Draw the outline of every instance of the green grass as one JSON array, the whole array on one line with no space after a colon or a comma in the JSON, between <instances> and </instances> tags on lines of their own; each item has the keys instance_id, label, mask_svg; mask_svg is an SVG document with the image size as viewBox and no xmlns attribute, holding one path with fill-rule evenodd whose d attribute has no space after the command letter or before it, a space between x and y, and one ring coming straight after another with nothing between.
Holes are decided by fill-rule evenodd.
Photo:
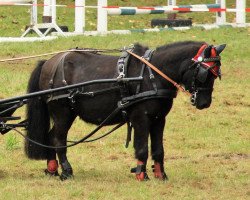
<instances>
[{"instance_id":1,"label":"green grass","mask_svg":"<svg viewBox=\"0 0 250 200\"><path fill-rule=\"evenodd\" d=\"M0 137L0 199L26 199L117 199L127 200L140 199L222 199L249 199L250 172L249 168L250 162L250 145L249 141L250 119L250 95L249 91L250 79L250 49L249 45L250 29L241 29L223 28L215 30L206 31L198 29L178 32L174 31L155 33L136 33L129 35L115 35L92 37L85 37L81 36L66 38L60 38L52 41L28 43L0 43L0 59L38 54L63 50L75 47L108 48L119 48L137 42L147 45L152 48L167 43L183 40L202 40L212 44L219 44L226 43L227 47L222 54L222 81L216 80L213 96L213 103L209 109L200 111L191 106L188 97L180 92L175 100L173 108L167 118L167 123L164 133L165 161L166 172L169 176L169 182L161 182L154 179L150 167L151 161L149 158L149 171L150 181L143 183L136 182L133 174L130 174L130 168L135 166L136 162L133 156L132 142L127 150L124 146L126 135L126 127L123 127L110 136L94 143L84 144L68 150L68 157L73 167L75 175L74 179L62 182L57 178L45 176L43 172L46 166L46 161L32 161L26 158L23 151L23 139L12 132ZM0 63L0 98L5 98L20 95L25 93L29 77L38 59ZM81 137L95 127L77 119L70 130L69 138L73 140ZM24 116L24 107L14 114ZM18 29L13 30L13 35L18 35ZM1 33L7 34L6 30L0 29ZM0 12L0 16L8 14ZM126 5L126 1L120 2ZM103 132L108 129L104 128Z\"/></svg>"},{"instance_id":2,"label":"green grass","mask_svg":"<svg viewBox=\"0 0 250 200\"><path fill-rule=\"evenodd\" d=\"M5 37L14 36L19 37L24 32L25 28L30 22L30 11L29 7L25 6L25 7L20 6L16 7L10 6L0 6L0 37ZM167 15L162 14L160 15L143 15L121 16L108 16L108 30L125 29L135 29L150 28L151 24L151 20L157 18L165 18ZM68 26L70 32L74 31L74 9L70 8L58 7L57 10L57 20L58 25L64 25ZM178 14L178 18L186 19L191 17L193 24L210 23L215 23L215 13L203 12L190 13ZM108 0L108 5L121 6L155 6L166 5L167 1L165 0L156 0L158 1L144 0L131 1L125 0L121 1L113 0ZM86 31L96 30L97 18L97 11L92 8L86 8ZM206 4L213 4L216 0L202 0L204 1L194 0L189 1L187 0L180 0L182 1L177 1L177 5ZM75 2L71 0L58 0L56 4L71 5ZM235 13L227 13L227 22L235 22ZM43 7L38 7L38 22L42 22ZM235 0L227 0L227 8L235 8ZM97 6L96 1L90 0L86 0L86 5ZM248 12L245 17L248 23L250 20L250 14ZM247 1L246 7L250 8L250 1ZM38 0L38 3L42 3L42 0ZM9 13L15 13L14 15L10 15ZM37 36L35 33L33 36Z\"/></svg>"}]
</instances>

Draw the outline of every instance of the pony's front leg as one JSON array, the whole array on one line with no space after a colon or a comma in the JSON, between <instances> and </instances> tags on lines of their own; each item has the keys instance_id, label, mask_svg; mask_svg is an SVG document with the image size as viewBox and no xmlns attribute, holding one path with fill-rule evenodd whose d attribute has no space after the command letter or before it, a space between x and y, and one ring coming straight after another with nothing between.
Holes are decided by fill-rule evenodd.
<instances>
[{"instance_id":1,"label":"pony's front leg","mask_svg":"<svg viewBox=\"0 0 250 200\"><path fill-rule=\"evenodd\" d=\"M164 170L164 155L163 138L163 134L165 123L165 117L161 117L163 118L157 118L152 124L150 128L151 146L152 158L154 161L153 170L155 178L157 178L161 180L168 180L168 178Z\"/></svg>"},{"instance_id":2,"label":"pony's front leg","mask_svg":"<svg viewBox=\"0 0 250 200\"><path fill-rule=\"evenodd\" d=\"M149 121L147 117L146 116L142 116L139 118L136 119L138 120L133 120L132 122L134 129L134 142L135 156L137 160L137 167L131 169L131 172L136 174L136 179L140 181L149 180L149 178L147 174L147 168L146 168L148 156L148 146L149 126Z\"/></svg>"}]
</instances>

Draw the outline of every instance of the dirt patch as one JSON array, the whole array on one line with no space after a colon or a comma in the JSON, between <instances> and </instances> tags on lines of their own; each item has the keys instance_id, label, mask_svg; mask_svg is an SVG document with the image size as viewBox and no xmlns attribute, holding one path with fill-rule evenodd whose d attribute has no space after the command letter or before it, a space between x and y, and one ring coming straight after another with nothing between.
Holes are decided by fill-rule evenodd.
<instances>
[{"instance_id":1,"label":"dirt patch","mask_svg":"<svg viewBox=\"0 0 250 200\"><path fill-rule=\"evenodd\" d=\"M107 159L110 160L118 160L119 159L118 156L114 155L109 156Z\"/></svg>"},{"instance_id":2,"label":"dirt patch","mask_svg":"<svg viewBox=\"0 0 250 200\"><path fill-rule=\"evenodd\" d=\"M213 183L211 181L207 181L203 180L204 181L192 181L191 184L192 187L197 188L201 190L207 190L212 188Z\"/></svg>"},{"instance_id":3,"label":"dirt patch","mask_svg":"<svg viewBox=\"0 0 250 200\"><path fill-rule=\"evenodd\" d=\"M250 159L250 154L236 153L221 153L219 154L207 154L206 157L211 158L217 158L232 159L232 160L235 159L235 160L242 159Z\"/></svg>"},{"instance_id":4,"label":"dirt patch","mask_svg":"<svg viewBox=\"0 0 250 200\"><path fill-rule=\"evenodd\" d=\"M250 107L250 104L246 102L240 101L241 100L236 101L224 100L223 103L224 105L231 106L237 106Z\"/></svg>"},{"instance_id":5,"label":"dirt patch","mask_svg":"<svg viewBox=\"0 0 250 200\"><path fill-rule=\"evenodd\" d=\"M7 173L4 171L0 170L0 179L2 179L6 177Z\"/></svg>"},{"instance_id":6,"label":"dirt patch","mask_svg":"<svg viewBox=\"0 0 250 200\"><path fill-rule=\"evenodd\" d=\"M230 159L231 160L248 159L250 159L250 154L238 153L220 153L216 154L207 154L201 157L206 158L220 158L228 160ZM170 160L176 160L185 159L189 159L192 157L186 156L179 156L175 155L177 156L173 156L167 157L166 156L165 161ZM195 160L191 162L196 163L199 161Z\"/></svg>"},{"instance_id":7,"label":"dirt patch","mask_svg":"<svg viewBox=\"0 0 250 200\"><path fill-rule=\"evenodd\" d=\"M190 158L187 156L172 156L170 157L166 157L166 160L172 160L185 159Z\"/></svg>"}]
</instances>

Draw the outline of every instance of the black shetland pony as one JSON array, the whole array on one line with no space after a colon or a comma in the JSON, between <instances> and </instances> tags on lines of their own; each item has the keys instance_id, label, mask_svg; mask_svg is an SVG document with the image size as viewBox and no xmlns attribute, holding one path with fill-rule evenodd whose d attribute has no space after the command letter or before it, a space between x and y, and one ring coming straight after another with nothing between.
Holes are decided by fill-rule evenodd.
<instances>
[{"instance_id":1,"label":"black shetland pony","mask_svg":"<svg viewBox=\"0 0 250 200\"><path fill-rule=\"evenodd\" d=\"M146 167L148 158L148 139L150 136L151 142L151 152L154 163L154 174L156 178L163 180L167 179L164 169L164 158L163 133L165 122L165 118L171 109L176 92L176 88L169 82L153 71L146 70L142 73L142 63L137 58L130 56L128 60L127 72L126 77L137 77L142 75L143 79L138 86L138 83L128 83L126 86L126 92L125 97L130 97L136 94L138 95L135 103L133 103L125 109L127 115L126 120L120 111L113 119L107 121L106 125L111 125L119 123L123 121L130 121L134 130L134 142L135 156L137 160L137 167L132 170L136 175L137 180L142 181L148 179ZM103 84L96 84L87 86L82 89L84 92L103 91L106 92L99 92L95 95L76 95L73 102L68 98L58 98L51 100L47 98L40 98L33 99L28 102L27 111L28 124L27 136L32 139L43 144L50 145L57 147L66 145L67 141L67 134L74 120L78 116L83 120L90 123L98 125L114 110L117 108L117 104L121 99L121 88L115 83L105 83ZM209 45L203 42L185 41L170 44L159 47L153 52L150 62L165 74L178 83L184 86L192 95L192 103L199 109L207 108L211 105L213 86L215 78L220 75L220 54L226 45L215 46ZM117 64L119 57L88 52L69 52L58 54L46 61L40 61L30 77L28 92L36 92L54 87L54 88L77 83L100 79L106 79L117 78L119 74L117 68ZM42 159L47 160L47 167L46 172L52 175L58 174L58 164L56 158L57 155L62 169L61 178L63 180L73 176L73 171L66 155L67 148L50 149L41 147L26 140L25 150L29 158L34 159ZM133 52L142 57L148 48L140 45L136 43ZM157 91L154 95L140 98L140 94L147 94L148 91ZM161 95L156 94L159 91L163 91ZM60 92L59 97L63 97L64 94Z\"/></svg>"}]
</instances>

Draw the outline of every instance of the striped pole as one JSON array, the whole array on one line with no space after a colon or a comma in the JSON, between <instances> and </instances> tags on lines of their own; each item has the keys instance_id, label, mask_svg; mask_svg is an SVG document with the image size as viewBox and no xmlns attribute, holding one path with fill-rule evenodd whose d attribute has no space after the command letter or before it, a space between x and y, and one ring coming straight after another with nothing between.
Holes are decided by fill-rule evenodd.
<instances>
[{"instance_id":1,"label":"striped pole","mask_svg":"<svg viewBox=\"0 0 250 200\"><path fill-rule=\"evenodd\" d=\"M1 2L6 3L29 3L32 1L30 0L1 0Z\"/></svg>"},{"instance_id":2,"label":"striped pole","mask_svg":"<svg viewBox=\"0 0 250 200\"><path fill-rule=\"evenodd\" d=\"M202 4L198 5L193 5L167 6L147 7L128 7L110 6L103 7L106 8L108 15L128 15L147 14L160 14L169 13L188 12L218 12L219 9L220 11L220 4Z\"/></svg>"}]
</instances>

